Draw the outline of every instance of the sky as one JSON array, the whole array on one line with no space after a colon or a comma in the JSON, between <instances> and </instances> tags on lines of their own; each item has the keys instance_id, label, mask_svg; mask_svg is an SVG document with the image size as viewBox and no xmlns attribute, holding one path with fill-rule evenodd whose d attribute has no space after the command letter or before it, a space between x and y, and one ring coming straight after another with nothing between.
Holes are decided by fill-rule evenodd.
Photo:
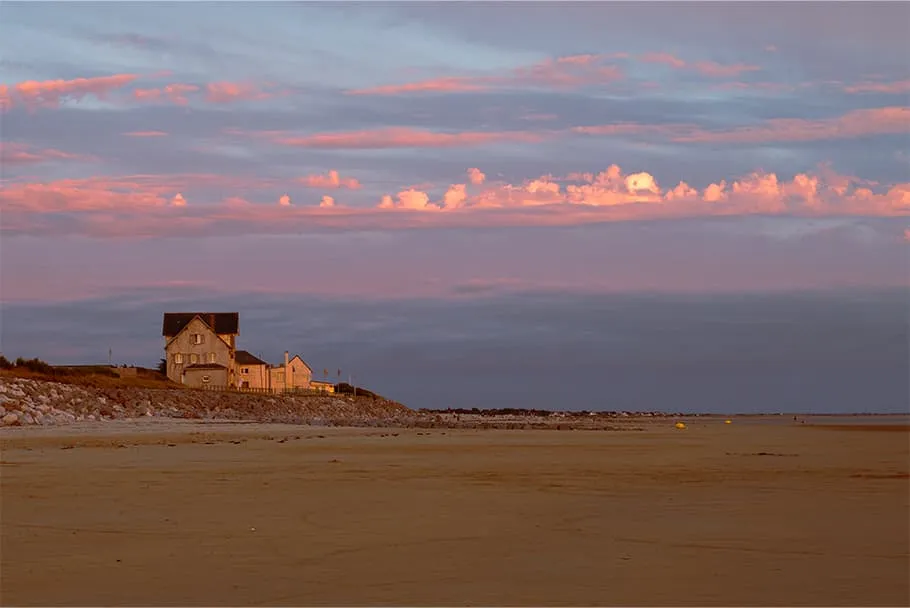
<instances>
[{"instance_id":1,"label":"sky","mask_svg":"<svg viewBox=\"0 0 910 608\"><path fill-rule=\"evenodd\" d=\"M241 345L277 362L285 349L302 353L315 369L340 367L413 406L494 406L506 400L553 408L605 408L601 389L569 395L554 388L600 374L627 407L663 410L671 400L704 409L780 407L907 410L910 259L910 7L907 3L587 2L166 2L0 2L0 234L0 346L7 356L39 356L56 364L106 360L108 347L137 364L153 365L161 355L160 314L167 310L240 310ZM822 330L844 333L843 347L821 346ZM650 376L667 381L663 392L632 381ZM718 383L718 364L742 366ZM802 365L808 378L802 386L792 376Z\"/></svg>"}]
</instances>

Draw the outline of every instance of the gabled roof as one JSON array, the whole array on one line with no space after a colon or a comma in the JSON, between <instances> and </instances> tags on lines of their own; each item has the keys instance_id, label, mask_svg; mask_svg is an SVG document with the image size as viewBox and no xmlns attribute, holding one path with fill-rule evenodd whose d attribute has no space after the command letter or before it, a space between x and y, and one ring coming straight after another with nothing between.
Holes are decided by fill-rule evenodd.
<instances>
[{"instance_id":1,"label":"gabled roof","mask_svg":"<svg viewBox=\"0 0 910 608\"><path fill-rule=\"evenodd\" d=\"M164 313L162 331L162 335L166 337L176 336L193 318L198 317L218 335L239 334L239 312L224 313L190 312L188 313Z\"/></svg>"},{"instance_id":2,"label":"gabled roof","mask_svg":"<svg viewBox=\"0 0 910 608\"><path fill-rule=\"evenodd\" d=\"M312 372L312 368L301 358L299 354L296 354L288 360L289 363L295 359L299 359L303 364L306 368Z\"/></svg>"},{"instance_id":3,"label":"gabled roof","mask_svg":"<svg viewBox=\"0 0 910 608\"><path fill-rule=\"evenodd\" d=\"M235 363L243 365L268 365L268 363L264 361L244 350L238 350L235 354Z\"/></svg>"}]
</instances>

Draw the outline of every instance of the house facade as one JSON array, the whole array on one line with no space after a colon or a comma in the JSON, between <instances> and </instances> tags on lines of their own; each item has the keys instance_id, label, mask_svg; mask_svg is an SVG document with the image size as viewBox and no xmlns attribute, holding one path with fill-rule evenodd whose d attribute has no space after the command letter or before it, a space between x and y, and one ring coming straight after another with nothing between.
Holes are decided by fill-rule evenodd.
<instances>
[{"instance_id":1,"label":"house facade","mask_svg":"<svg viewBox=\"0 0 910 608\"><path fill-rule=\"evenodd\" d=\"M208 386L213 387L221 387L228 386L229 378L229 369L225 366L217 363L205 364L193 364L186 367L183 372L183 383L191 387L203 388Z\"/></svg>"},{"instance_id":2,"label":"house facade","mask_svg":"<svg viewBox=\"0 0 910 608\"><path fill-rule=\"evenodd\" d=\"M236 348L236 337L239 333L239 313L164 313L162 332L165 342L165 349L167 365L167 376L172 381L193 386L232 384L234 375L234 364Z\"/></svg>"},{"instance_id":3,"label":"house facade","mask_svg":"<svg viewBox=\"0 0 910 608\"><path fill-rule=\"evenodd\" d=\"M312 370L303 360L298 354L290 359L287 350L284 354L285 363L271 366L269 370L270 376L270 385L272 390L279 391L303 389L309 389L312 376Z\"/></svg>"},{"instance_id":4,"label":"house facade","mask_svg":"<svg viewBox=\"0 0 910 608\"><path fill-rule=\"evenodd\" d=\"M266 389L270 388L270 368L269 364L248 352L243 350L237 350L235 356L235 377L236 381L235 385L239 388L260 389Z\"/></svg>"}]
</instances>

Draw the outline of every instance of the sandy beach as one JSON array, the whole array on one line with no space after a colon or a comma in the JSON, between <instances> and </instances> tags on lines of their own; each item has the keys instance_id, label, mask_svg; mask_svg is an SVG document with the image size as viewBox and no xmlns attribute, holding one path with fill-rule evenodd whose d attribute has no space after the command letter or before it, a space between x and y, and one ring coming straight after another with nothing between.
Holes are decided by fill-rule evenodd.
<instances>
[{"instance_id":1,"label":"sandy beach","mask_svg":"<svg viewBox=\"0 0 910 608\"><path fill-rule=\"evenodd\" d=\"M626 420L628 431L517 431L446 429L342 428L163 420L121 421L60 427L2 429L2 444L2 604L15 605L910 605L908 428L882 424L804 424L750 420L694 419L679 431L672 420Z\"/></svg>"}]
</instances>

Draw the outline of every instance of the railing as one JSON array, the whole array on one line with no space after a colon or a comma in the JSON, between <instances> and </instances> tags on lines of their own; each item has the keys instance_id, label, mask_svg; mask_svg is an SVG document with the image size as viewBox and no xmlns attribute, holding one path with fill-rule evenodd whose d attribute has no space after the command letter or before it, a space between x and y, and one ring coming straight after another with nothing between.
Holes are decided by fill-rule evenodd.
<instances>
[{"instance_id":1,"label":"railing","mask_svg":"<svg viewBox=\"0 0 910 608\"><path fill-rule=\"evenodd\" d=\"M196 387L189 387L210 392L227 392L257 394L287 394L316 395L333 394L333 392L324 389L304 388L295 387L293 388L270 388L248 387L239 387L227 385L214 385L209 384Z\"/></svg>"}]
</instances>

